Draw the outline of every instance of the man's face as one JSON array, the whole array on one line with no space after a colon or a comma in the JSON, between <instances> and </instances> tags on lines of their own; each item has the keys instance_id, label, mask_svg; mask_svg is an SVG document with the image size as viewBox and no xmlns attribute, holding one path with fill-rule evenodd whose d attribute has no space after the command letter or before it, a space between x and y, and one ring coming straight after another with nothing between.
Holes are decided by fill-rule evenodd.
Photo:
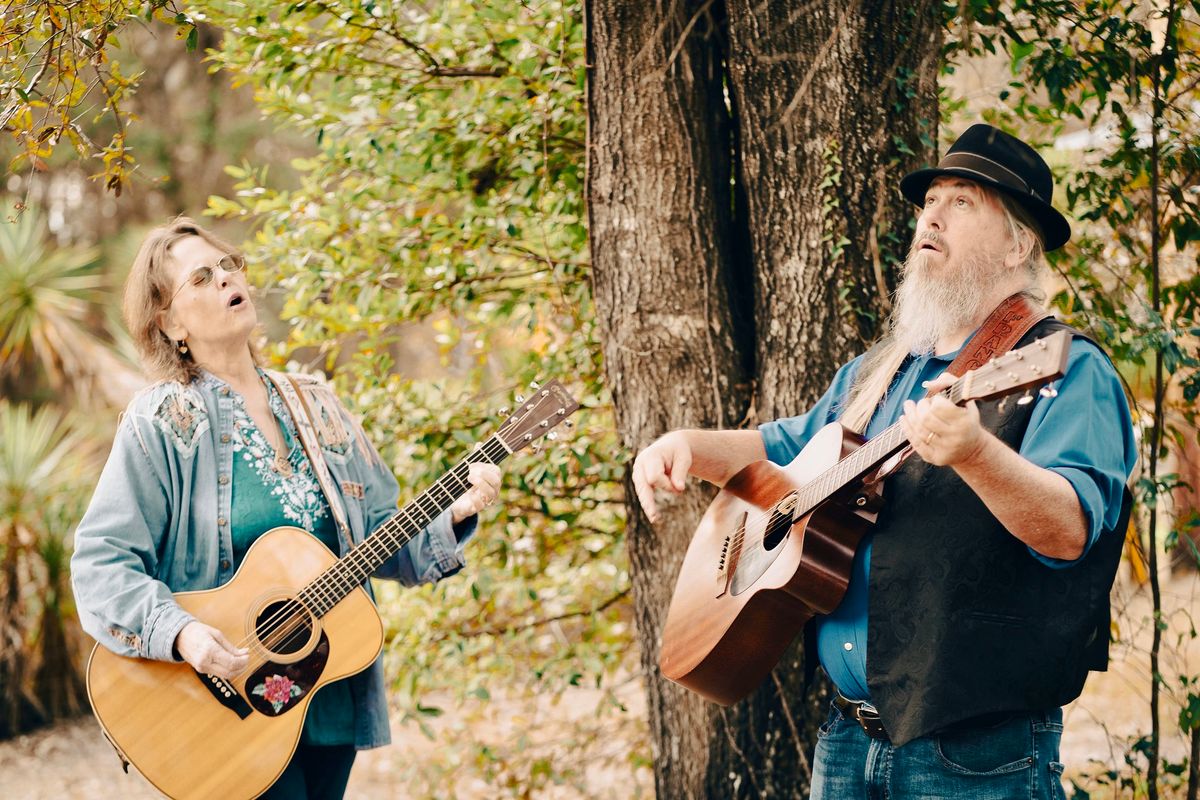
<instances>
[{"instance_id":1,"label":"man's face","mask_svg":"<svg viewBox=\"0 0 1200 800\"><path fill-rule=\"evenodd\" d=\"M978 276L979 269L994 271L1007 267L1012 243L1002 207L997 199L974 182L954 176L944 176L933 180L926 193L925 204L917 219L912 266L930 278L969 279Z\"/></svg>"}]
</instances>

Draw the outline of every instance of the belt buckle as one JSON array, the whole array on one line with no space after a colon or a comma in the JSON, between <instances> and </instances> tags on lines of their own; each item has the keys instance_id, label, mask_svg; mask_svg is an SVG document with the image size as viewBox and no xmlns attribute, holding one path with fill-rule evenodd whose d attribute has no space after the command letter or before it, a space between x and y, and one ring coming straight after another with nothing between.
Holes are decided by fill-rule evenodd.
<instances>
[{"instance_id":1,"label":"belt buckle","mask_svg":"<svg viewBox=\"0 0 1200 800\"><path fill-rule=\"evenodd\" d=\"M878 711L871 703L864 701L854 702L854 713L856 720L862 723L866 720L879 720L879 715Z\"/></svg>"},{"instance_id":2,"label":"belt buckle","mask_svg":"<svg viewBox=\"0 0 1200 800\"><path fill-rule=\"evenodd\" d=\"M882 724L878 710L870 702L855 702L853 713L855 719L869 737L877 739L889 739L888 735Z\"/></svg>"}]
</instances>

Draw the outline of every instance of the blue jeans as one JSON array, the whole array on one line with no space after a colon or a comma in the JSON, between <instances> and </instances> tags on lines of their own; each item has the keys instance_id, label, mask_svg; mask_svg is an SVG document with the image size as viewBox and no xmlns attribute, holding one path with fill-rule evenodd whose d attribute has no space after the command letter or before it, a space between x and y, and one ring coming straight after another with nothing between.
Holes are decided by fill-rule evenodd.
<instances>
[{"instance_id":1,"label":"blue jeans","mask_svg":"<svg viewBox=\"0 0 1200 800\"><path fill-rule=\"evenodd\" d=\"M1061 708L1038 714L1020 714L992 725L960 729L919 738L897 748L888 742L869 738L857 722L844 716L836 707L831 707L830 716L819 732L810 800L1053 800L1065 800L1061 779L1063 765L1058 761L1062 724Z\"/></svg>"}]
</instances>

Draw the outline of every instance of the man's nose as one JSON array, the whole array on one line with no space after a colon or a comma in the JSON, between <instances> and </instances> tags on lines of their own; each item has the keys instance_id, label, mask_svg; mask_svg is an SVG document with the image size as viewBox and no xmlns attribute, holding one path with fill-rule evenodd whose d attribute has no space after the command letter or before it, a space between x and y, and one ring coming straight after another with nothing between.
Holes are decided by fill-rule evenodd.
<instances>
[{"instance_id":1,"label":"man's nose","mask_svg":"<svg viewBox=\"0 0 1200 800\"><path fill-rule=\"evenodd\" d=\"M935 230L940 232L943 228L943 224L941 220L940 212L935 205L927 206L919 216L917 222L917 231L921 232L925 230Z\"/></svg>"}]
</instances>

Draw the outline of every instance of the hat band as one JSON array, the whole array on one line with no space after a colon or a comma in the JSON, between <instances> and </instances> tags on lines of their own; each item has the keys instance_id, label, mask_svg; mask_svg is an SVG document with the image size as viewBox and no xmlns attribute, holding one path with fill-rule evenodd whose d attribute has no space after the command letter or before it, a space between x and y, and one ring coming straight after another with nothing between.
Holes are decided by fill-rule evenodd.
<instances>
[{"instance_id":1,"label":"hat band","mask_svg":"<svg viewBox=\"0 0 1200 800\"><path fill-rule=\"evenodd\" d=\"M1015 189L1043 200L1021 176L1003 165L988 158L974 154L960 151L948 154L939 162L938 168L957 168L975 172L1010 188ZM1005 174L997 174L997 169Z\"/></svg>"}]
</instances>

